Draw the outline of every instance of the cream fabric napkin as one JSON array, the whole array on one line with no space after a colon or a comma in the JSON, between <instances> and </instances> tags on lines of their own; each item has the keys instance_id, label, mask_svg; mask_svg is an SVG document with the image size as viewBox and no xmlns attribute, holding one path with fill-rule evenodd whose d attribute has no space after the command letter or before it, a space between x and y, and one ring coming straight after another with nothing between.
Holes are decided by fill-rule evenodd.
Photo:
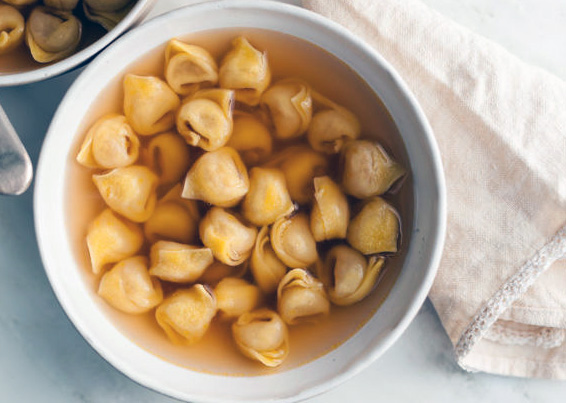
<instances>
[{"instance_id":1,"label":"cream fabric napkin","mask_svg":"<svg viewBox=\"0 0 566 403\"><path fill-rule=\"evenodd\" d=\"M431 124L441 151L447 183L448 207L447 237L442 261L430 297L453 344L457 362L465 369L517 376L566 379L566 260L566 230L566 83L540 69L525 64L502 48L450 21L416 0L304 0L304 6L340 23L365 40L382 54L402 76L416 96Z\"/></svg>"}]
</instances>

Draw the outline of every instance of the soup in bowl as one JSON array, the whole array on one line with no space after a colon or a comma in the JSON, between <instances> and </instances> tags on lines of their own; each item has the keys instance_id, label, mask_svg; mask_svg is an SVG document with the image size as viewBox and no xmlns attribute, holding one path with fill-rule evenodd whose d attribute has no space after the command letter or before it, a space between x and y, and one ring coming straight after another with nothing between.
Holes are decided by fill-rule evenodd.
<instances>
[{"instance_id":1,"label":"soup in bowl","mask_svg":"<svg viewBox=\"0 0 566 403\"><path fill-rule=\"evenodd\" d=\"M125 36L93 62L70 89L55 116L45 142L38 169L35 200L37 235L46 270L59 300L76 327L102 356L137 382L175 397L193 400L234 400L297 399L317 394L366 367L397 338L417 312L431 286L442 245L444 226L444 189L438 153L424 116L398 76L376 53L341 28L305 10L280 4L226 1L188 7L157 18ZM96 156L94 137L107 120L119 120L127 129L126 162L110 163L107 150ZM205 78L180 83L171 65L177 53L204 63ZM387 163L385 184L373 190L366 178L378 175L375 166L356 155L377 155ZM143 276L143 298L123 290ZM155 105L145 110L147 89L160 87ZM131 229L131 236L103 238L116 227ZM135 245L116 255L110 252L133 236ZM241 69L234 80L229 75L251 57L258 61ZM255 79L241 84L244 73L256 73ZM177 145L163 146L167 136ZM327 138L338 125L339 136ZM264 190L282 182L276 192ZM265 267L278 268L261 275ZM228 237L226 228L237 228Z\"/></svg>"}]
</instances>

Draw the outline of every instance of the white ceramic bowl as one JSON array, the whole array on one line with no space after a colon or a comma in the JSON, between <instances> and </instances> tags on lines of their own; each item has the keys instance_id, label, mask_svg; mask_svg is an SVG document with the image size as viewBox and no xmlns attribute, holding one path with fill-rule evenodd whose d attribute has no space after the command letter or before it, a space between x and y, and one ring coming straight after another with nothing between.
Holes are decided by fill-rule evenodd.
<instances>
[{"instance_id":1,"label":"white ceramic bowl","mask_svg":"<svg viewBox=\"0 0 566 403\"><path fill-rule=\"evenodd\" d=\"M361 371L390 347L407 327L423 303L432 284L440 257L445 233L445 190L440 158L433 135L425 117L403 81L381 56L342 27L306 10L276 2L267 2L227 0L192 6L163 15L133 30L118 40L95 59L70 88L53 119L43 146L37 171L34 206L37 237L44 265L53 288L66 313L87 341L110 363L137 382L171 396L192 401L282 401L303 399L325 391ZM412 233L403 235L407 246L403 267L388 297L367 323L342 345L315 360L289 370L251 377L224 376L192 371L159 358L140 347L119 331L94 301L91 285L86 284L73 255L66 225L65 197L68 171L81 120L99 93L134 60L140 56L140 49L149 50L162 45L171 38L193 32L228 27L252 27L273 30L293 35L313 43L342 59L380 96L400 132L410 164L414 194Z\"/></svg>"},{"instance_id":2,"label":"white ceramic bowl","mask_svg":"<svg viewBox=\"0 0 566 403\"><path fill-rule=\"evenodd\" d=\"M5 74L0 73L0 87L7 86L12 86L31 83L57 76L73 69L79 67L87 62L127 30L141 21L146 14L150 11L151 7L155 0L138 0L130 12L120 21L118 25L91 44L70 56L57 62L31 69L15 73Z\"/></svg>"}]
</instances>

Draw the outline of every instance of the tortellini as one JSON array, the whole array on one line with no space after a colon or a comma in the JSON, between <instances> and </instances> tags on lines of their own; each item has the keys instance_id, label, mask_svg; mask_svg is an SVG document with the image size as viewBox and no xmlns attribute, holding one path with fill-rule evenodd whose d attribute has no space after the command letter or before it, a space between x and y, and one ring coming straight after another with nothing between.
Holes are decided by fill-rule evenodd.
<instances>
[{"instance_id":1,"label":"tortellini","mask_svg":"<svg viewBox=\"0 0 566 403\"><path fill-rule=\"evenodd\" d=\"M338 238L345 238L350 217L348 201L338 185L327 176L314 178L314 199L310 219L310 225L315 241L320 241Z\"/></svg>"},{"instance_id":2,"label":"tortellini","mask_svg":"<svg viewBox=\"0 0 566 403\"><path fill-rule=\"evenodd\" d=\"M99 24L108 31L114 28L127 14L135 3L135 0L83 0L83 7L86 17L90 20Z\"/></svg>"},{"instance_id":3,"label":"tortellini","mask_svg":"<svg viewBox=\"0 0 566 403\"><path fill-rule=\"evenodd\" d=\"M110 209L106 209L89 224L86 240L91 262L91 266L92 270L95 275L101 273L106 265L110 263L114 263L126 258L132 256L138 252L142 246L143 242L143 237L141 229L136 225L118 217Z\"/></svg>"},{"instance_id":4,"label":"tortellini","mask_svg":"<svg viewBox=\"0 0 566 403\"><path fill-rule=\"evenodd\" d=\"M165 132L152 137L147 146L143 151L142 156L144 163L158 175L160 186L166 187L178 183L181 178L185 175L190 164L190 153L189 148L181 136L173 132Z\"/></svg>"},{"instance_id":5,"label":"tortellini","mask_svg":"<svg viewBox=\"0 0 566 403\"><path fill-rule=\"evenodd\" d=\"M217 89L205 89L197 92L185 101L177 113L176 124L178 132L184 137L187 143L193 146L197 146L207 151L211 151L216 150L225 145L228 141L232 132L233 121L232 120L232 107L234 96L233 90Z\"/></svg>"},{"instance_id":6,"label":"tortellini","mask_svg":"<svg viewBox=\"0 0 566 403\"><path fill-rule=\"evenodd\" d=\"M130 165L137 161L139 153L140 143L138 138L131 127L127 122L125 116L117 114L109 114L97 120L87 133L79 152L77 156L77 161L86 167L95 168L116 168Z\"/></svg>"},{"instance_id":7,"label":"tortellini","mask_svg":"<svg viewBox=\"0 0 566 403\"><path fill-rule=\"evenodd\" d=\"M284 361L289 352L288 330L286 325L278 314L271 310L263 308L255 311L242 314L232 326L232 334L237 346L244 355L265 365L271 367L277 367Z\"/></svg>"},{"instance_id":8,"label":"tortellini","mask_svg":"<svg viewBox=\"0 0 566 403\"><path fill-rule=\"evenodd\" d=\"M298 137L305 133L311 122L312 114L312 101L310 91L310 87L306 84L298 80L285 80L272 85L262 96L261 103L268 111L275 128L275 136L279 139L285 140Z\"/></svg>"},{"instance_id":9,"label":"tortellini","mask_svg":"<svg viewBox=\"0 0 566 403\"><path fill-rule=\"evenodd\" d=\"M62 59L70 55L76 48L80 42L82 27L81 23L74 15L69 12L38 6L33 9L26 23L25 39L34 60L40 63L48 63Z\"/></svg>"},{"instance_id":10,"label":"tortellini","mask_svg":"<svg viewBox=\"0 0 566 403\"><path fill-rule=\"evenodd\" d=\"M177 291L172 295L164 300L156 309L155 316L158 323L165 332L171 341L177 344L193 344L199 341L205 334L217 310L216 298L210 289L201 284L196 284L188 289L182 289Z\"/></svg>"},{"instance_id":11,"label":"tortellini","mask_svg":"<svg viewBox=\"0 0 566 403\"><path fill-rule=\"evenodd\" d=\"M237 101L250 105L257 105L262 94L269 85L271 80L271 72L266 53L258 50L251 45L248 40L243 37L238 37L233 41L231 50L226 55L223 59L219 71L219 79L220 87L235 90L235 96Z\"/></svg>"},{"instance_id":12,"label":"tortellini","mask_svg":"<svg viewBox=\"0 0 566 403\"><path fill-rule=\"evenodd\" d=\"M256 283L265 294L270 294L275 292L280 281L286 273L287 269L286 265L278 258L274 251L269 238L269 227L265 226L259 231L253 251L250 260L250 268Z\"/></svg>"},{"instance_id":13,"label":"tortellini","mask_svg":"<svg viewBox=\"0 0 566 403\"><path fill-rule=\"evenodd\" d=\"M214 293L216 297L218 310L225 319L236 318L245 313L254 310L261 302L261 293L258 287L241 278L227 277L219 281L214 289Z\"/></svg>"},{"instance_id":14,"label":"tortellini","mask_svg":"<svg viewBox=\"0 0 566 403\"><path fill-rule=\"evenodd\" d=\"M366 255L371 254L388 252L393 253L398 251L398 241L400 229L399 220L399 215L395 209L388 203L380 197L374 197L365 202L361 210L351 221L347 231L347 239L351 246Z\"/></svg>"},{"instance_id":15,"label":"tortellini","mask_svg":"<svg viewBox=\"0 0 566 403\"><path fill-rule=\"evenodd\" d=\"M144 232L147 239L152 243L158 240L165 240L176 241L182 243L195 243L198 239L198 224L200 219L200 215L195 200L188 200L180 198L181 190L181 185L176 185L158 202L151 216L144 224Z\"/></svg>"},{"instance_id":16,"label":"tortellini","mask_svg":"<svg viewBox=\"0 0 566 403\"><path fill-rule=\"evenodd\" d=\"M290 147L285 150L266 165L280 168L285 175L287 187L291 196L292 200L302 205L310 203L313 197L314 193L313 179L318 176L323 176L327 174L329 169L329 163L325 156L306 147L297 146L295 147Z\"/></svg>"},{"instance_id":17,"label":"tortellini","mask_svg":"<svg viewBox=\"0 0 566 403\"><path fill-rule=\"evenodd\" d=\"M398 163L389 156L382 146L377 143L365 140L358 140L350 143L343 149L341 157L342 173L342 185L346 193L358 198L362 199L383 194L398 180L405 175L405 169Z\"/></svg>"},{"instance_id":18,"label":"tortellini","mask_svg":"<svg viewBox=\"0 0 566 403\"><path fill-rule=\"evenodd\" d=\"M187 283L196 281L213 261L212 251L207 248L167 241L159 241L152 245L150 255L151 265L150 270L150 274L166 281L181 283Z\"/></svg>"},{"instance_id":19,"label":"tortellini","mask_svg":"<svg viewBox=\"0 0 566 403\"><path fill-rule=\"evenodd\" d=\"M355 115L345 108L318 94L315 94L315 100L322 105L322 109L316 112L308 129L307 139L314 150L328 154L334 154L339 152L344 144L359 137L361 130L359 122Z\"/></svg>"},{"instance_id":20,"label":"tortellini","mask_svg":"<svg viewBox=\"0 0 566 403\"><path fill-rule=\"evenodd\" d=\"M283 321L289 325L293 325L303 323L311 323L316 322L330 313L330 303L326 295L323 283L317 279L304 269L297 268L290 271L285 275L279 284L277 292L277 299L278 311Z\"/></svg>"},{"instance_id":21,"label":"tortellini","mask_svg":"<svg viewBox=\"0 0 566 403\"><path fill-rule=\"evenodd\" d=\"M167 82L176 93L185 96L193 93L200 88L215 85L218 81L218 68L214 59L208 51L201 47L189 44L173 39L168 44L165 53L165 77Z\"/></svg>"},{"instance_id":22,"label":"tortellini","mask_svg":"<svg viewBox=\"0 0 566 403\"><path fill-rule=\"evenodd\" d=\"M127 218L135 222L143 222L148 220L153 213L156 203L156 189L158 181L158 177L147 167L139 165L133 165L128 167L116 168L106 173L93 175L93 180L106 204L112 209Z\"/></svg>"},{"instance_id":23,"label":"tortellini","mask_svg":"<svg viewBox=\"0 0 566 403\"><path fill-rule=\"evenodd\" d=\"M317 246L310 229L309 220L305 213L300 212L290 217L283 217L277 220L273 225L271 229L271 243L276 255L287 267L296 268L308 267L318 260Z\"/></svg>"},{"instance_id":24,"label":"tortellini","mask_svg":"<svg viewBox=\"0 0 566 403\"><path fill-rule=\"evenodd\" d=\"M362 129L382 130L360 120L346 107L356 104L343 96L344 107L325 97L300 77L288 78L276 70L279 81L271 85L271 70L265 53L253 47L244 37L235 38L229 51L220 58L202 47L172 39L166 46L164 63L154 64L159 73L144 67L147 76L124 74L122 110L100 117L87 132L76 159L80 165L90 169L98 194L93 198L107 206L88 227L87 245L100 297L113 307L125 313L142 314L153 310L156 322L171 342L184 345L198 343L213 323L212 342L226 339L217 333L231 329L232 345L246 356L268 367L279 367L290 353L290 341L302 333L303 324L322 322L321 328L348 317L340 312L366 298L376 288L389 256L400 249L400 217L393 204L407 196L389 197L407 171L372 138L383 133L362 133ZM130 6L129 0L85 0L84 5L101 16ZM370 298L357 309L371 309L378 298ZM65 9L72 6L73 0L51 0ZM331 312L331 305L338 306L336 316L325 319ZM354 307L352 317L361 317Z\"/></svg>"},{"instance_id":25,"label":"tortellini","mask_svg":"<svg viewBox=\"0 0 566 403\"><path fill-rule=\"evenodd\" d=\"M242 211L245 218L252 223L259 226L271 224L276 221L279 217L288 215L295 209L287 188L284 174L280 170L275 169L255 167L250 170L250 188L243 201L242 206Z\"/></svg>"},{"instance_id":26,"label":"tortellini","mask_svg":"<svg viewBox=\"0 0 566 403\"><path fill-rule=\"evenodd\" d=\"M272 138L268 128L262 121L253 115L240 112L233 115L233 127L231 135L227 145L238 151L244 163L248 166L253 166L264 162L272 154Z\"/></svg>"},{"instance_id":27,"label":"tortellini","mask_svg":"<svg viewBox=\"0 0 566 403\"><path fill-rule=\"evenodd\" d=\"M22 43L24 38L25 22L22 15L16 8L6 5L0 5L0 55L7 53L17 47Z\"/></svg>"},{"instance_id":28,"label":"tortellini","mask_svg":"<svg viewBox=\"0 0 566 403\"><path fill-rule=\"evenodd\" d=\"M117 309L126 313L135 314L139 314L147 312L159 304L163 298L163 293L159 280L150 277L147 267L147 258L143 256L135 256L123 260L118 263L103 275L99 285L98 294L106 300L111 305Z\"/></svg>"},{"instance_id":29,"label":"tortellini","mask_svg":"<svg viewBox=\"0 0 566 403\"><path fill-rule=\"evenodd\" d=\"M199 227L200 237L204 245L212 250L215 258L221 262L231 266L236 266L241 264L250 256L257 234L257 228L246 226L235 216L223 209L218 207L213 207L208 212L201 222Z\"/></svg>"},{"instance_id":30,"label":"tortellini","mask_svg":"<svg viewBox=\"0 0 566 403\"><path fill-rule=\"evenodd\" d=\"M152 76L142 76L131 74L127 74L124 79L123 83L124 93L124 101L123 106L125 115L128 121L136 133L140 135L151 135L170 130L175 126L175 114L180 104L180 100L177 94L163 81L160 78Z\"/></svg>"},{"instance_id":31,"label":"tortellini","mask_svg":"<svg viewBox=\"0 0 566 403\"><path fill-rule=\"evenodd\" d=\"M182 196L183 198L201 200L216 206L223 207L232 207L239 203L249 190L249 179L246 168L237 152L233 149L229 147L224 147L217 150L203 154L193 165L186 175Z\"/></svg>"},{"instance_id":32,"label":"tortellini","mask_svg":"<svg viewBox=\"0 0 566 403\"><path fill-rule=\"evenodd\" d=\"M365 298L372 290L380 273L385 260L383 257L370 257L369 263L364 256L357 251L345 245L337 245L330 250L326 256L325 262L318 266L322 271L317 274L328 290L328 294L329 298L334 304L344 306L353 304Z\"/></svg>"}]
</instances>

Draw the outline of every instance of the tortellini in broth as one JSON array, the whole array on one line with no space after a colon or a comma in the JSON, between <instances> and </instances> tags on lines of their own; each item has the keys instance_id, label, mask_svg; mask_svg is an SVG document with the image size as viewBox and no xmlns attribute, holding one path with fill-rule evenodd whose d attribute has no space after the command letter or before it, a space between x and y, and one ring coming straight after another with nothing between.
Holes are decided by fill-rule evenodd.
<instances>
[{"instance_id":1,"label":"tortellini in broth","mask_svg":"<svg viewBox=\"0 0 566 403\"><path fill-rule=\"evenodd\" d=\"M108 31L114 28L128 13L135 3L135 0L83 0L83 7L86 17L90 20L99 24Z\"/></svg>"},{"instance_id":2,"label":"tortellini in broth","mask_svg":"<svg viewBox=\"0 0 566 403\"><path fill-rule=\"evenodd\" d=\"M92 170L92 179L106 208L90 223L86 236L92 271L99 279L98 294L117 310L133 314L154 313L153 317L167 338L175 344L191 345L199 342L211 328L215 331L230 328L235 347L245 356L269 368L280 366L292 351L289 334L298 325L332 320L332 305L346 307L363 302L379 285L380 274L387 268L388 256L398 252L400 246L401 218L395 207L397 200L386 195L406 171L369 133L364 134L355 112L324 96L300 77L276 77L273 85L267 53L238 36L227 53L220 56L200 46L174 39L167 44L163 72L144 76L126 73L123 82L123 109L100 117L87 132L76 159L81 166ZM92 0L89 7L97 6L99 15L111 13L110 0ZM130 6L126 0L118 9Z\"/></svg>"},{"instance_id":3,"label":"tortellini in broth","mask_svg":"<svg viewBox=\"0 0 566 403\"><path fill-rule=\"evenodd\" d=\"M25 22L23 16L16 8L6 5L0 4L0 55L7 53L18 47L22 43L24 38Z\"/></svg>"}]
</instances>

